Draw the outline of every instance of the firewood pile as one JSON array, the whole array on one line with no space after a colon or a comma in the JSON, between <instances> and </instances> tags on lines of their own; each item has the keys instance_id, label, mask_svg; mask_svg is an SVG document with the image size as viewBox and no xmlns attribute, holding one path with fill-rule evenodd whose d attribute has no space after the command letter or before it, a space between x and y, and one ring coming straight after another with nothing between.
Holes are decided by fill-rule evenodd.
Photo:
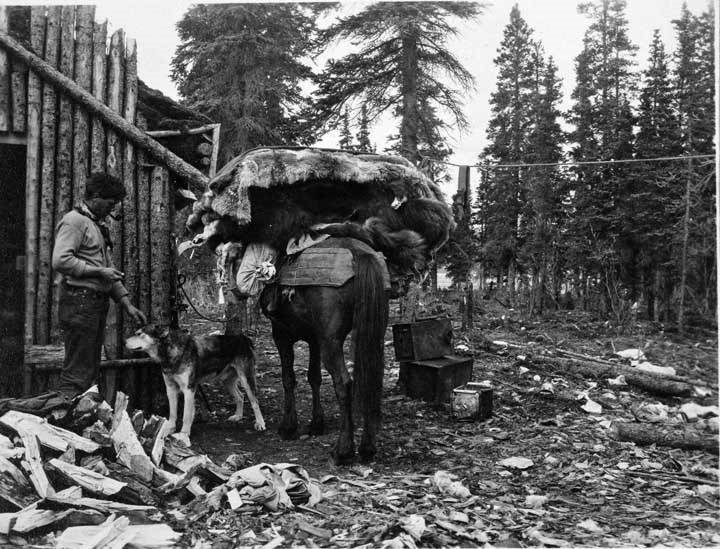
<instances>
[{"instance_id":1,"label":"firewood pile","mask_svg":"<svg viewBox=\"0 0 720 549\"><path fill-rule=\"evenodd\" d=\"M128 410L128 397L119 391L113 409L92 390L77 398L64 418L44 417L12 410L0 417L0 546L38 544L47 547L77 548L167 547L178 546L184 525L209 512L261 504L271 511L302 505L311 506L322 499L320 489L300 466L285 464L276 465L260 464L250 466L242 456L232 455L220 466L204 455L197 454L167 433L167 419L153 415L147 418L140 410Z\"/></svg>"}]
</instances>

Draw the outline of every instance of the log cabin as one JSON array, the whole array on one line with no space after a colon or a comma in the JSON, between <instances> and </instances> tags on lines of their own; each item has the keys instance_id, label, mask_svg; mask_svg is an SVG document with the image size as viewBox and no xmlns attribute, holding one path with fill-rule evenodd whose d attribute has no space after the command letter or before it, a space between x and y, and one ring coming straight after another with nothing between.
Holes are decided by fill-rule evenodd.
<instances>
[{"instance_id":1,"label":"log cabin","mask_svg":"<svg viewBox=\"0 0 720 549\"><path fill-rule=\"evenodd\" d=\"M200 194L216 169L220 126L145 85L137 76L137 44L120 29L108 36L107 22L96 23L94 6L74 5L54 6L0 6L0 184L3 194L0 209L0 397L36 394L51 389L64 355L57 317L58 299L51 263L55 223L81 198L86 177L94 171L106 171L124 180L127 192L122 218L111 225L114 248L114 262L126 275L125 283L133 301L155 322L177 324L175 243L183 226L179 211L191 203L189 191ZM118 388L137 399L136 406L148 407L158 379L143 359L124 356L122 341L133 329L111 303L105 340L101 385L109 403Z\"/></svg>"}]
</instances>

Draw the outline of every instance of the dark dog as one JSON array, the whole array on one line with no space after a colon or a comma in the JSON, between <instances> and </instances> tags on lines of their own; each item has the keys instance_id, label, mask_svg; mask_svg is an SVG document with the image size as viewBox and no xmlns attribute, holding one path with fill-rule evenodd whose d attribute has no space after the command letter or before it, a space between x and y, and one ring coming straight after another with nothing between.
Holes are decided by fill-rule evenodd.
<instances>
[{"instance_id":1,"label":"dark dog","mask_svg":"<svg viewBox=\"0 0 720 549\"><path fill-rule=\"evenodd\" d=\"M172 433L176 428L179 392L184 394L184 408L182 429L177 437L188 446L195 410L195 388L201 379L217 373L225 379L228 390L235 400L237 411L227 419L239 422L243 416L244 395L240 387L247 393L255 418L254 429L261 431L266 429L256 396L255 363L252 341L244 335L214 335L194 337L182 330L150 325L142 328L126 340L126 348L133 351L143 351L161 365L169 403L170 414L168 427Z\"/></svg>"}]
</instances>

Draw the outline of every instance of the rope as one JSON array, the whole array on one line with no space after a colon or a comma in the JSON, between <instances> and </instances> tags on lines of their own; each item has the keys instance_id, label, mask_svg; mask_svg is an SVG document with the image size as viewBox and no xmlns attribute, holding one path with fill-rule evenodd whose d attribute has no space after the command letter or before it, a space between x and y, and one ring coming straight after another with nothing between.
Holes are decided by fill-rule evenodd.
<instances>
[{"instance_id":1,"label":"rope","mask_svg":"<svg viewBox=\"0 0 720 549\"><path fill-rule=\"evenodd\" d=\"M670 161L706 158L715 158L715 155L706 154L704 155L677 156L637 159L626 159L602 161L603 160L548 163L533 163L497 164L474 164L469 166L487 171L496 169L511 168L543 167L558 166L570 166L593 165L629 163ZM431 158L420 155L421 159L425 161L443 164L458 167L468 166L467 164L460 164Z\"/></svg>"},{"instance_id":2,"label":"rope","mask_svg":"<svg viewBox=\"0 0 720 549\"><path fill-rule=\"evenodd\" d=\"M228 319L216 319L208 317L204 315L197 309L187 293L184 287L185 277L184 275L178 275L178 286L190 306L197 315L203 319L214 322L227 323L236 318L235 317Z\"/></svg>"}]
</instances>

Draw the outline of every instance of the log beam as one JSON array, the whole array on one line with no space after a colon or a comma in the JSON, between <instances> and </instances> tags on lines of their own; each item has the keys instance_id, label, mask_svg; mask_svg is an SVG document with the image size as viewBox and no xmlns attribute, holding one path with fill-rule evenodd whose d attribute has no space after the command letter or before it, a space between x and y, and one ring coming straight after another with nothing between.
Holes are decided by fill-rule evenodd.
<instances>
[{"instance_id":1,"label":"log beam","mask_svg":"<svg viewBox=\"0 0 720 549\"><path fill-rule=\"evenodd\" d=\"M194 184L206 187L209 179L198 170L181 159L135 126L126 121L123 117L96 99L89 93L70 79L47 64L43 60L6 34L0 32L0 45L12 55L25 63L39 76L57 86L62 92L67 94L93 114L99 117L136 145L148 151L152 156L165 165L177 176Z\"/></svg>"}]
</instances>

